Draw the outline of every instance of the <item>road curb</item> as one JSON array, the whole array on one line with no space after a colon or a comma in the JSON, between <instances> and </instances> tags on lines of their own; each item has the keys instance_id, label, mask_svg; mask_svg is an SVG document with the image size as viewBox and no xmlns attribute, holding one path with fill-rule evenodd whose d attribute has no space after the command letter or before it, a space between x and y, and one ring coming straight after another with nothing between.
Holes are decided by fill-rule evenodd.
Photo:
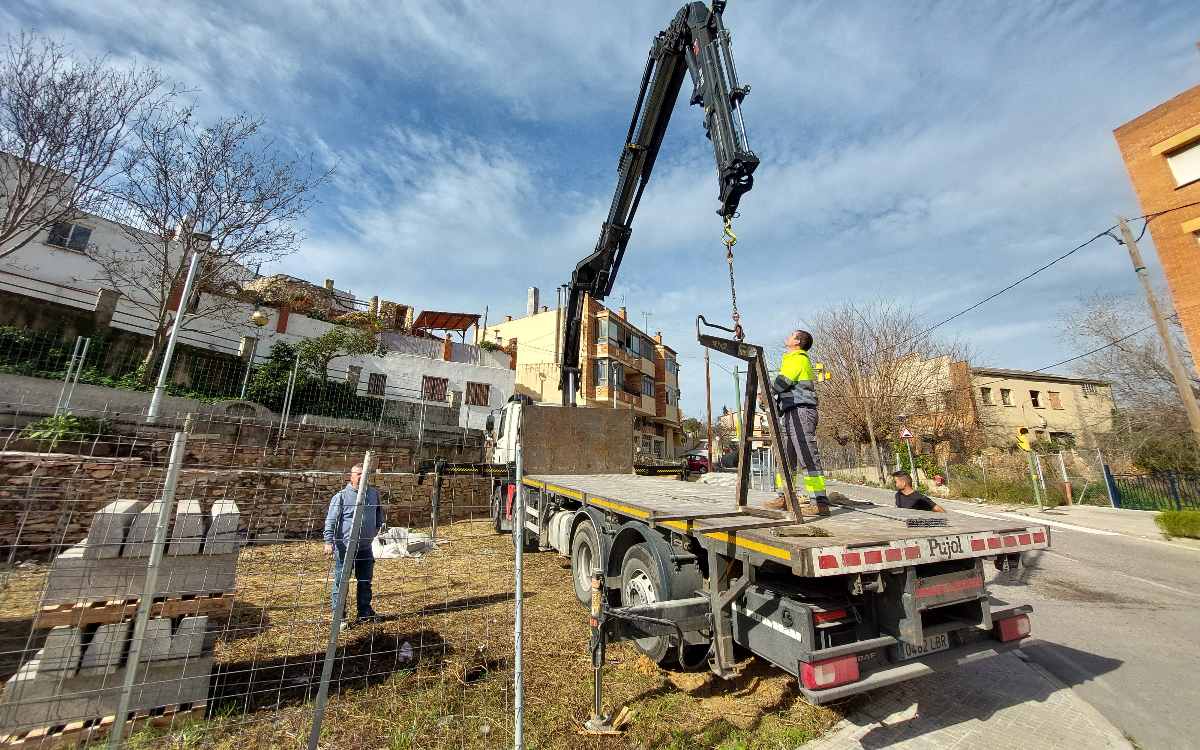
<instances>
[{"instance_id":1,"label":"road curb","mask_svg":"<svg viewBox=\"0 0 1200 750\"><path fill-rule=\"evenodd\" d=\"M1105 717L1093 706L1080 696L1074 692L1071 686L1059 679L1022 650L1018 648L1012 652L1033 671L1038 674L1057 689L1071 692L1075 699L1088 707L1094 714L1093 722L1106 725L1119 740L1113 747L1120 748L1124 750L1137 750L1122 730Z\"/></svg>"}]
</instances>

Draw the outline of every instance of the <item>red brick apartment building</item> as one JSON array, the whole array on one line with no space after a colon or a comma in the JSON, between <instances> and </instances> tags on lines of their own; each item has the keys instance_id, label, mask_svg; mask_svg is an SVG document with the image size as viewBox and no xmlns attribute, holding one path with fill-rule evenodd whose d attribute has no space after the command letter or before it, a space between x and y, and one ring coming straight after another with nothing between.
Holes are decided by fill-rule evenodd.
<instances>
[{"instance_id":1,"label":"red brick apartment building","mask_svg":"<svg viewBox=\"0 0 1200 750\"><path fill-rule=\"evenodd\" d=\"M1165 214L1150 223L1149 231L1168 282L1170 292L1195 362L1200 355L1200 86L1196 86L1117 128L1114 133L1144 215L1188 204L1195 205Z\"/></svg>"}]
</instances>

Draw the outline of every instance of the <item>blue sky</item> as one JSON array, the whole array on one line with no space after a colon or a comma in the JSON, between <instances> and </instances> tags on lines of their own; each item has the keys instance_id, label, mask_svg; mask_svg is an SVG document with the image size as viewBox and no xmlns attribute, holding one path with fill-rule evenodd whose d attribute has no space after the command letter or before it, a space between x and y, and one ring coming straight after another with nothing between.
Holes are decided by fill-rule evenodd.
<instances>
[{"instance_id":1,"label":"blue sky","mask_svg":"<svg viewBox=\"0 0 1200 750\"><path fill-rule=\"evenodd\" d=\"M732 0L725 14L741 79L754 87L744 109L752 146L763 161L736 225L739 297L749 338L770 343L817 309L847 300L891 299L910 305L932 323L972 303L1112 224L1116 213L1140 214L1111 133L1113 128L1198 82L1200 65L1194 14L1185 2L808 3ZM276 0L238 3L18 0L0 7L0 23L59 36L81 51L151 63L195 90L202 113L262 112L279 141L337 167L299 252L277 270L427 308L521 315L528 285L540 286L544 301L594 245L614 187L615 167L650 40L681 2L373 2ZM683 96L638 216L611 306L625 302L635 324L645 319L680 351L684 411L697 415L703 408L702 355L690 332L695 314L726 320L729 306L712 158L697 112ZM1076 353L1058 334L1057 317L1084 293L1136 294L1138 288L1123 249L1105 240L943 329L971 344L983 364L1034 369ZM717 371L715 403L733 402L726 376Z\"/></svg>"}]
</instances>

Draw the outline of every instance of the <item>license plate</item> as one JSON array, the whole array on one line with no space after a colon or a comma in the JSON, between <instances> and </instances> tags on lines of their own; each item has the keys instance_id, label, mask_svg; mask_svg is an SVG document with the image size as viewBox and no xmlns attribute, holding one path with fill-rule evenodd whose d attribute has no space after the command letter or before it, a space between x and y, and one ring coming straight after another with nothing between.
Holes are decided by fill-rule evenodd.
<instances>
[{"instance_id":1,"label":"license plate","mask_svg":"<svg viewBox=\"0 0 1200 750\"><path fill-rule=\"evenodd\" d=\"M922 644L915 646L903 642L899 644L899 659L902 660L912 659L948 649L950 645L948 634L944 633L925 638Z\"/></svg>"}]
</instances>

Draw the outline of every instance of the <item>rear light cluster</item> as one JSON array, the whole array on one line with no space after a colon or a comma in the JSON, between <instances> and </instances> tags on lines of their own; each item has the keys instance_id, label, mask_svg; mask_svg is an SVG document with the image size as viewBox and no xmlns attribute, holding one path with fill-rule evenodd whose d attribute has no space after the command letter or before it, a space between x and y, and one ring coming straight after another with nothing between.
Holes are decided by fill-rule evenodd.
<instances>
[{"instance_id":1,"label":"rear light cluster","mask_svg":"<svg viewBox=\"0 0 1200 750\"><path fill-rule=\"evenodd\" d=\"M835 610L815 611L811 612L814 624L823 624L833 622L837 622L847 617L847 611L844 609L833 609Z\"/></svg>"},{"instance_id":2,"label":"rear light cluster","mask_svg":"<svg viewBox=\"0 0 1200 750\"><path fill-rule=\"evenodd\" d=\"M1009 642L1030 636L1031 626L1027 615L1022 614L994 622L994 631L996 638L1002 642Z\"/></svg>"},{"instance_id":3,"label":"rear light cluster","mask_svg":"<svg viewBox=\"0 0 1200 750\"><path fill-rule=\"evenodd\" d=\"M857 656L851 655L810 663L801 661L801 682L806 688L814 690L826 689L858 681L859 677L859 670Z\"/></svg>"}]
</instances>

